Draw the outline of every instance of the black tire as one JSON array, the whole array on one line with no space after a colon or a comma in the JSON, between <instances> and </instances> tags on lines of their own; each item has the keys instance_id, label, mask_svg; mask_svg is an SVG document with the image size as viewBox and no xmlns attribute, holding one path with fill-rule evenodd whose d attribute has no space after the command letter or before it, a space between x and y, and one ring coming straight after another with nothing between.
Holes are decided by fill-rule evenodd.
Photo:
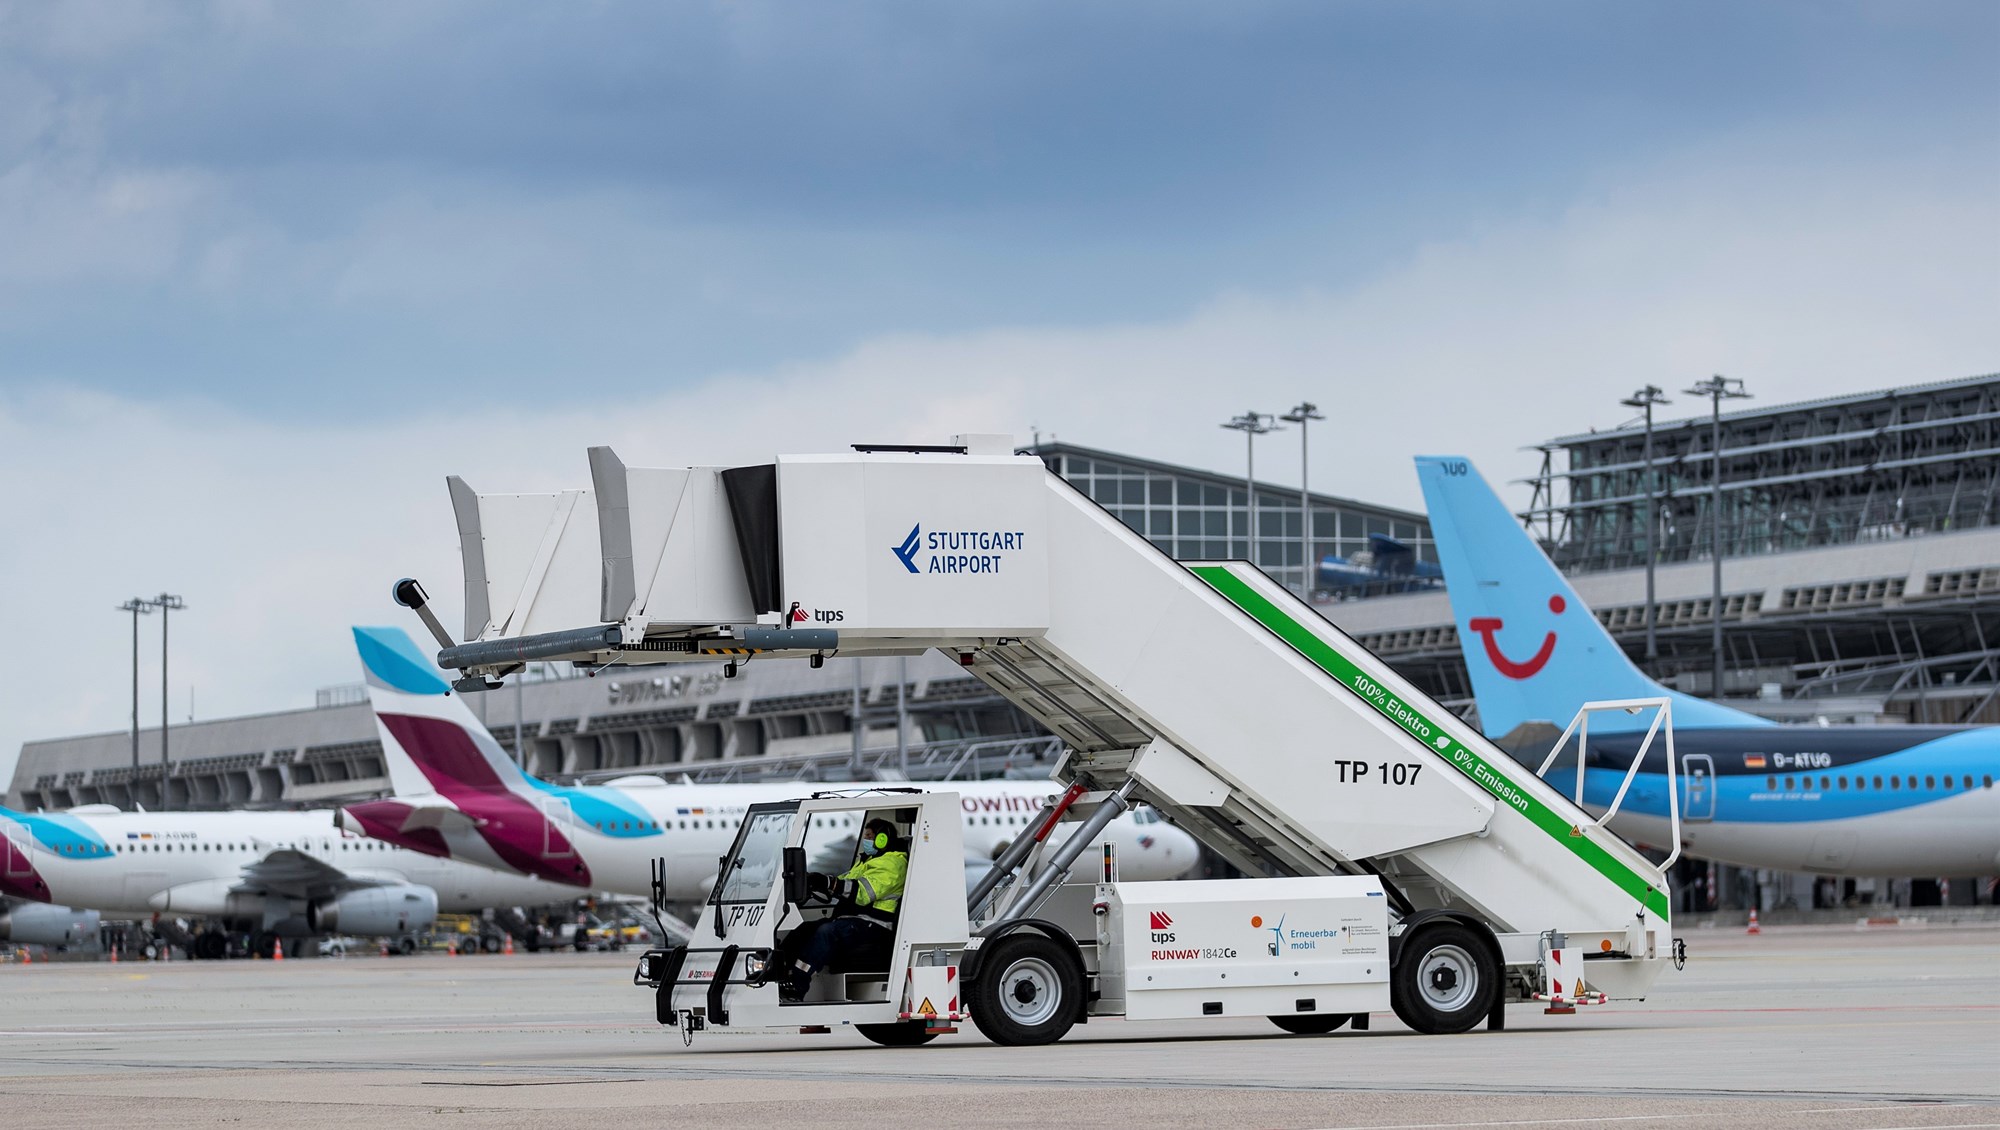
<instances>
[{"instance_id":1,"label":"black tire","mask_svg":"<svg viewBox=\"0 0 2000 1130\"><path fill-rule=\"evenodd\" d=\"M1291 1014L1287 1015L1273 1015L1269 1017L1272 1023L1285 1032L1297 1035L1321 1035L1330 1033L1346 1025L1350 1018L1350 1014Z\"/></svg>"},{"instance_id":2,"label":"black tire","mask_svg":"<svg viewBox=\"0 0 2000 1130\"><path fill-rule=\"evenodd\" d=\"M255 937L252 947L252 952L255 957L262 959L271 959L278 943L277 936L267 932L260 932Z\"/></svg>"},{"instance_id":3,"label":"black tire","mask_svg":"<svg viewBox=\"0 0 2000 1130\"><path fill-rule=\"evenodd\" d=\"M1469 925L1454 921L1442 921L1423 926L1404 942L1391 975L1391 1007L1408 1027L1423 1034L1454 1034L1468 1031L1488 1017L1501 992L1501 974L1486 937Z\"/></svg>"},{"instance_id":4,"label":"black tire","mask_svg":"<svg viewBox=\"0 0 2000 1130\"><path fill-rule=\"evenodd\" d=\"M919 1046L933 1040L937 1033L930 1031L922 1020L875 1024L856 1024L856 1029L862 1036L876 1044L887 1047L910 1047Z\"/></svg>"},{"instance_id":5,"label":"black tire","mask_svg":"<svg viewBox=\"0 0 2000 1130\"><path fill-rule=\"evenodd\" d=\"M417 943L415 938L407 935L399 939L394 947L396 952L404 956L410 956L415 954L417 950Z\"/></svg>"},{"instance_id":6,"label":"black tire","mask_svg":"<svg viewBox=\"0 0 2000 1130\"><path fill-rule=\"evenodd\" d=\"M480 948L487 954L498 954L503 950L501 939L491 936L484 936L480 942Z\"/></svg>"},{"instance_id":7,"label":"black tire","mask_svg":"<svg viewBox=\"0 0 2000 1130\"><path fill-rule=\"evenodd\" d=\"M1073 1025L1082 1006L1084 975L1071 951L1046 935L1025 931L1005 936L984 949L976 975L965 985L965 1004L980 1032L995 1044L1006 1046L1046 1045L1060 1039Z\"/></svg>"}]
</instances>

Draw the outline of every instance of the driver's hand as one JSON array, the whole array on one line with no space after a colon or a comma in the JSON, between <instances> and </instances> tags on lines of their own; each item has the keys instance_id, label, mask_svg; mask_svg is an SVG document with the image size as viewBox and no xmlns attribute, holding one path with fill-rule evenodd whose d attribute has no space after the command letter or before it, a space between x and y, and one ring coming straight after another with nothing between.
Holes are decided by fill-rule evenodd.
<instances>
[{"instance_id":1,"label":"driver's hand","mask_svg":"<svg viewBox=\"0 0 2000 1130\"><path fill-rule=\"evenodd\" d=\"M828 876L814 872L809 872L807 883L809 893L816 896L830 896L832 890L833 882Z\"/></svg>"}]
</instances>

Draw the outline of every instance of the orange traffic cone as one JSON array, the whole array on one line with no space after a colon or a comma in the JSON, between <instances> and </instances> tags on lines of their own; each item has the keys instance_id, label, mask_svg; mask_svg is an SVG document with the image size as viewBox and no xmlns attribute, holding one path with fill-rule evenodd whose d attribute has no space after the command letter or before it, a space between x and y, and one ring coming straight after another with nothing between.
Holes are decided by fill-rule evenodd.
<instances>
[{"instance_id":1,"label":"orange traffic cone","mask_svg":"<svg viewBox=\"0 0 2000 1130\"><path fill-rule=\"evenodd\" d=\"M1747 934L1752 935L1757 935L1761 934L1761 930L1759 922L1758 912L1756 908L1752 908L1750 911L1747 930Z\"/></svg>"},{"instance_id":2,"label":"orange traffic cone","mask_svg":"<svg viewBox=\"0 0 2000 1130\"><path fill-rule=\"evenodd\" d=\"M507 934L504 939L502 953L504 955L512 955L514 951L513 943L511 934Z\"/></svg>"},{"instance_id":3,"label":"orange traffic cone","mask_svg":"<svg viewBox=\"0 0 2000 1130\"><path fill-rule=\"evenodd\" d=\"M110 950L110 955L109 957L110 963L119 963L119 950L117 946L113 946Z\"/></svg>"},{"instance_id":4,"label":"orange traffic cone","mask_svg":"<svg viewBox=\"0 0 2000 1130\"><path fill-rule=\"evenodd\" d=\"M277 961L281 961L285 959L285 944L282 938L274 940L273 960Z\"/></svg>"}]
</instances>

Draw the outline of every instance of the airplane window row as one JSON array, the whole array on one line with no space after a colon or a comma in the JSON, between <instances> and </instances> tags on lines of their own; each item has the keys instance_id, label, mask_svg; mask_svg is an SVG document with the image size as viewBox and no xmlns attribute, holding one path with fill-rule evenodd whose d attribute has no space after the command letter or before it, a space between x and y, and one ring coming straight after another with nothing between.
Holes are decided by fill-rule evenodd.
<instances>
[{"instance_id":1,"label":"airplane window row","mask_svg":"<svg viewBox=\"0 0 2000 1130\"><path fill-rule=\"evenodd\" d=\"M1949 775L1940 778L1927 774L1922 780L1922 789L1939 790L1948 791L1958 787L1969 790L1975 787L1972 775L1964 775L1957 785ZM1904 779L1893 775L1886 778L1886 789L1890 791L1915 790L1919 788L1918 779L1914 774ZM1847 790L1850 786L1849 778L1844 775L1834 777L1824 776L1818 777L1818 788L1823 791L1838 789ZM1814 787L1814 778L1786 776L1783 787L1788 790ZM1852 786L1857 792L1870 788L1870 778L1858 775L1853 778ZM1879 791L1885 790L1885 777L1875 775L1872 779L1872 788ZM1981 787L1992 789L1994 779L1988 774L1981 777ZM1777 776L1768 776L1766 789L1776 790L1779 786Z\"/></svg>"},{"instance_id":2,"label":"airplane window row","mask_svg":"<svg viewBox=\"0 0 2000 1130\"><path fill-rule=\"evenodd\" d=\"M186 851L219 852L252 850L250 845L241 843L152 843L141 843L130 845L113 845L112 850L117 853L136 852ZM392 850L392 845L372 840L343 841L337 846L340 851L381 851ZM313 845L309 842L302 848L297 844L276 845L302 850L313 850ZM320 850L335 850L331 842L323 841L318 845Z\"/></svg>"}]
</instances>

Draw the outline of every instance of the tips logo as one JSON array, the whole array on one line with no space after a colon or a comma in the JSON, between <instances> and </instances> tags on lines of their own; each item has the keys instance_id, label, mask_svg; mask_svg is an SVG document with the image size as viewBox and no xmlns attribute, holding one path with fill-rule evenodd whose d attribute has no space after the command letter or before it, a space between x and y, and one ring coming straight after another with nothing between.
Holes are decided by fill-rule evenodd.
<instances>
[{"instance_id":1,"label":"tips logo","mask_svg":"<svg viewBox=\"0 0 2000 1130\"><path fill-rule=\"evenodd\" d=\"M1164 912L1152 911L1149 917L1149 926L1151 930L1166 930L1172 928L1172 918Z\"/></svg>"},{"instance_id":2,"label":"tips logo","mask_svg":"<svg viewBox=\"0 0 2000 1130\"><path fill-rule=\"evenodd\" d=\"M1496 640L1496 633L1504 626L1500 618L1483 617L1470 619L1467 626L1480 636L1487 659L1503 676L1517 680L1525 680L1539 673L1552 657L1557 638L1554 631L1548 631L1536 652L1526 661L1514 661L1503 653ZM1562 595L1552 595L1547 603L1551 614L1560 615L1565 611L1566 603Z\"/></svg>"},{"instance_id":3,"label":"tips logo","mask_svg":"<svg viewBox=\"0 0 2000 1130\"><path fill-rule=\"evenodd\" d=\"M913 526L910 532L899 546L892 547L892 552L908 571L913 574L921 572L914 563L914 558L921 545L920 524Z\"/></svg>"}]
</instances>

